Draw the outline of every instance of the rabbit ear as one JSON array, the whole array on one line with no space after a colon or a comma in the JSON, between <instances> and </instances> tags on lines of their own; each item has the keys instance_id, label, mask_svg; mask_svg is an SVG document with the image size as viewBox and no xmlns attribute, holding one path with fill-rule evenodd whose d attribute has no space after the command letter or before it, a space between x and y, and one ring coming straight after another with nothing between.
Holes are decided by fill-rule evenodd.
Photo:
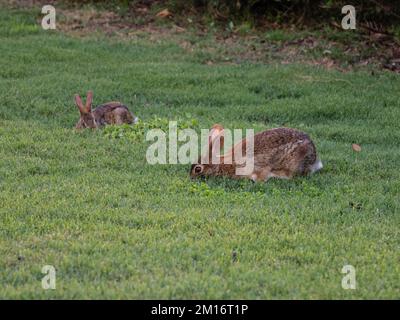
<instances>
[{"instance_id":1,"label":"rabbit ear","mask_svg":"<svg viewBox=\"0 0 400 320\"><path fill-rule=\"evenodd\" d=\"M212 143L215 139L223 130L223 126L219 124L214 124L210 130L209 135L209 143Z\"/></svg>"},{"instance_id":2,"label":"rabbit ear","mask_svg":"<svg viewBox=\"0 0 400 320\"><path fill-rule=\"evenodd\" d=\"M81 113L86 113L86 111L81 99L79 95L77 94L75 94L75 102L78 108Z\"/></svg>"},{"instance_id":3,"label":"rabbit ear","mask_svg":"<svg viewBox=\"0 0 400 320\"><path fill-rule=\"evenodd\" d=\"M214 124L211 129L209 135L209 144L208 153L209 161L211 162L213 157L219 157L220 155L220 151L224 146L224 129L222 125L218 124Z\"/></svg>"},{"instance_id":4,"label":"rabbit ear","mask_svg":"<svg viewBox=\"0 0 400 320\"><path fill-rule=\"evenodd\" d=\"M214 124L211 129L210 132L210 137L211 141L208 141L212 144L217 138L220 140L220 148L222 149L224 146L224 129L222 125L220 124Z\"/></svg>"},{"instance_id":5,"label":"rabbit ear","mask_svg":"<svg viewBox=\"0 0 400 320\"><path fill-rule=\"evenodd\" d=\"M93 93L92 91L88 91L87 95L86 104L86 108L87 112L91 112L91 108L93 97Z\"/></svg>"}]
</instances>

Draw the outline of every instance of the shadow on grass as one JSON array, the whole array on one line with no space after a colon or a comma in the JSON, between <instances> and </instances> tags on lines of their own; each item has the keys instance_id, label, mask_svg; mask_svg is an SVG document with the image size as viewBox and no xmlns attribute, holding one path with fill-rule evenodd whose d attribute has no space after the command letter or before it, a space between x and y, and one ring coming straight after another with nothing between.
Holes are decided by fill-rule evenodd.
<instances>
[{"instance_id":1,"label":"shadow on grass","mask_svg":"<svg viewBox=\"0 0 400 320\"><path fill-rule=\"evenodd\" d=\"M293 192L299 193L300 192L312 196L317 196L322 194L331 189L333 183L328 182L333 180L327 178L326 174L323 172L319 172L309 176L304 177L300 176L296 177L290 180L284 179L270 179L266 182L254 182L248 179L233 179L226 177L205 177L194 179L190 179L191 182L195 184L205 184L210 189L220 189L227 193L234 192L262 193L266 194L277 193L285 193L289 194Z\"/></svg>"}]
</instances>

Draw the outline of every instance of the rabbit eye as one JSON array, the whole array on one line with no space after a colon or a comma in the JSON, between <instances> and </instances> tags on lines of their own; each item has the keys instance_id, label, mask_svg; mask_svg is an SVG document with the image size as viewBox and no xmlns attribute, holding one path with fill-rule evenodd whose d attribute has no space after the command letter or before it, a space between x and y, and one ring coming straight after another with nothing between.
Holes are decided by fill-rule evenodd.
<instances>
[{"instance_id":1,"label":"rabbit eye","mask_svg":"<svg viewBox=\"0 0 400 320\"><path fill-rule=\"evenodd\" d=\"M202 166L196 166L194 170L195 173L201 173L203 169Z\"/></svg>"}]
</instances>

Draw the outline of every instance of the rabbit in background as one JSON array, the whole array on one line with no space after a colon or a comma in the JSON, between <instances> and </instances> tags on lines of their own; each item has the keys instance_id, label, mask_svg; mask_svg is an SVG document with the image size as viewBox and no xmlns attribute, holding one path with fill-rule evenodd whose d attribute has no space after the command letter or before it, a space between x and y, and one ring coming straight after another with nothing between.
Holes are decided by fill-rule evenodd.
<instances>
[{"instance_id":1,"label":"rabbit in background","mask_svg":"<svg viewBox=\"0 0 400 320\"><path fill-rule=\"evenodd\" d=\"M87 94L86 102L84 106L81 98L77 93L75 96L75 102L79 110L80 114L80 118L76 125L76 129L91 128L98 128L110 124L120 125L123 124L130 124L135 123L139 120L129 111L128 107L119 102L110 102L97 106L93 111L92 108L93 92L89 91Z\"/></svg>"}]
</instances>

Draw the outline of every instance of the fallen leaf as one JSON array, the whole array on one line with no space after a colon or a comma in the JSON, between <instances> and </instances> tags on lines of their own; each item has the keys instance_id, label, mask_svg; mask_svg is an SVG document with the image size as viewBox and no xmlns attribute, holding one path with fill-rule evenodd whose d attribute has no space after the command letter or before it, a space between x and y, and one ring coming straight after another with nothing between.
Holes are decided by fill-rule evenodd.
<instances>
[{"instance_id":1,"label":"fallen leaf","mask_svg":"<svg viewBox=\"0 0 400 320\"><path fill-rule=\"evenodd\" d=\"M175 32L180 33L185 32L186 29L178 26L175 26Z\"/></svg>"},{"instance_id":2,"label":"fallen leaf","mask_svg":"<svg viewBox=\"0 0 400 320\"><path fill-rule=\"evenodd\" d=\"M352 149L356 152L360 152L361 150L361 146L357 144L352 144Z\"/></svg>"},{"instance_id":3,"label":"fallen leaf","mask_svg":"<svg viewBox=\"0 0 400 320\"><path fill-rule=\"evenodd\" d=\"M170 16L173 14L167 9L165 9L161 11L156 14L157 17L165 18Z\"/></svg>"}]
</instances>

